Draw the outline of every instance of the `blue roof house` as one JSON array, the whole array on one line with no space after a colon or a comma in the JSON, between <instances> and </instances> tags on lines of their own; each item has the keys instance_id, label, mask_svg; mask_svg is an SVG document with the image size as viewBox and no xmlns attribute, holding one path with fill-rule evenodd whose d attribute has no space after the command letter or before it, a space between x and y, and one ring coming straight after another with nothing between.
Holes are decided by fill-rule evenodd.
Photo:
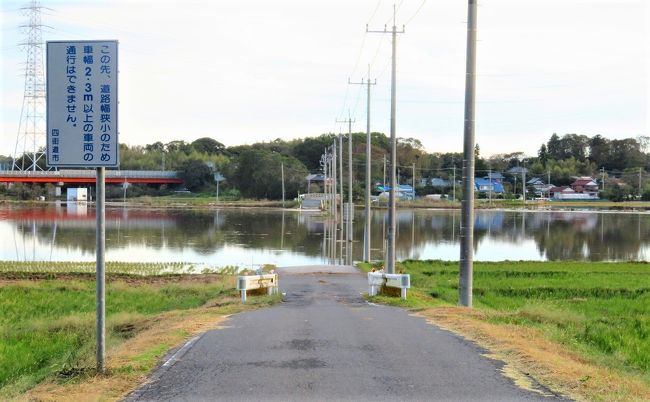
<instances>
[{"instance_id":1,"label":"blue roof house","mask_svg":"<svg viewBox=\"0 0 650 402\"><path fill-rule=\"evenodd\" d=\"M414 191L412 186L399 184L396 189L396 195L398 199L403 200L413 200L414 195ZM378 197L388 197L388 193L390 190L390 186L377 186L376 188L382 192Z\"/></svg>"},{"instance_id":2,"label":"blue roof house","mask_svg":"<svg viewBox=\"0 0 650 402\"><path fill-rule=\"evenodd\" d=\"M482 193L488 193L490 192L496 194L501 194L505 193L505 191L502 183L498 182L494 179L490 180L483 178L475 178L475 191Z\"/></svg>"}]
</instances>

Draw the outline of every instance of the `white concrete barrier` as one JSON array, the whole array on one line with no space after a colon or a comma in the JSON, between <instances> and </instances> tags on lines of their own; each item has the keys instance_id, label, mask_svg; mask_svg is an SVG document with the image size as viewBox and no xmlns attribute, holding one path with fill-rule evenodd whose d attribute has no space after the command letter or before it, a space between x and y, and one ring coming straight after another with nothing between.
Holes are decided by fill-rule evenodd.
<instances>
[{"instance_id":1,"label":"white concrete barrier","mask_svg":"<svg viewBox=\"0 0 650 402\"><path fill-rule=\"evenodd\" d=\"M410 288L410 274L387 274L379 272L369 272L368 275L369 295L373 296L377 295L378 290L383 286L397 288L401 288L401 298L406 300L407 294L407 289Z\"/></svg>"},{"instance_id":2,"label":"white concrete barrier","mask_svg":"<svg viewBox=\"0 0 650 402\"><path fill-rule=\"evenodd\" d=\"M271 295L278 292L278 274L265 274L263 275L258 275L238 276L237 283L237 290L239 290L241 294L241 299L242 303L246 303L247 290L251 290L265 288L267 289L267 294Z\"/></svg>"}]
</instances>

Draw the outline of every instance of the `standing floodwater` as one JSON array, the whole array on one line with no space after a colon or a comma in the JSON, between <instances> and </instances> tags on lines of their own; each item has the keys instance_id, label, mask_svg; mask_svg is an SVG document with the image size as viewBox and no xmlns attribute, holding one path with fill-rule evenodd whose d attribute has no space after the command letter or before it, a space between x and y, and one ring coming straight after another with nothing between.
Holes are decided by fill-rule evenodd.
<instances>
[{"instance_id":1,"label":"standing floodwater","mask_svg":"<svg viewBox=\"0 0 650 402\"><path fill-rule=\"evenodd\" d=\"M267 263L286 266L326 263L347 254L345 242L341 242L340 229L332 243L332 225L319 213L295 211L244 209L199 210L139 208L106 208L106 244L108 261L159 262L185 262L221 266L232 265L242 267ZM519 260L539 260L648 261L650 242L650 214L639 213L579 211L545 211L533 212L480 210L475 213L475 259L480 261ZM27 207L5 206L0 208L0 260L72 261L93 261L95 244L95 212L91 206L62 204L49 206ZM399 210L397 214L397 258L458 260L459 254L460 213L452 210ZM383 257L387 218L386 210L376 210L372 217L372 257L379 260ZM362 259L363 220L360 212L355 222L353 242L350 248L354 260Z\"/></svg>"}]
</instances>

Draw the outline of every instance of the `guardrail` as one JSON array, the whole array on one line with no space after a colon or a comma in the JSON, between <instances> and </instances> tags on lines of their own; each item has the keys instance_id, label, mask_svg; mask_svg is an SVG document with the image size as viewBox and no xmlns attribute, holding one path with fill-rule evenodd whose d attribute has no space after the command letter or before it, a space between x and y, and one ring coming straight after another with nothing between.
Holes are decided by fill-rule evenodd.
<instances>
[{"instance_id":1,"label":"guardrail","mask_svg":"<svg viewBox=\"0 0 650 402\"><path fill-rule=\"evenodd\" d=\"M241 294L241 299L242 303L245 303L247 298L247 291L259 289L267 289L267 294L271 295L278 292L278 274L264 274L260 275L238 276L237 281L237 290L239 290Z\"/></svg>"},{"instance_id":2,"label":"guardrail","mask_svg":"<svg viewBox=\"0 0 650 402\"><path fill-rule=\"evenodd\" d=\"M317 199L322 200L331 199L335 197L331 194L327 193L304 193L306 194L301 194L300 193L299 198L306 199ZM336 194L336 199L340 198L340 194Z\"/></svg>"},{"instance_id":3,"label":"guardrail","mask_svg":"<svg viewBox=\"0 0 650 402\"><path fill-rule=\"evenodd\" d=\"M380 272L369 272L368 274L369 296L376 296L379 290L383 287L399 288L401 297L402 299L406 299L407 295L407 289L410 288L410 274L387 274Z\"/></svg>"},{"instance_id":4,"label":"guardrail","mask_svg":"<svg viewBox=\"0 0 650 402\"><path fill-rule=\"evenodd\" d=\"M96 178L96 170L77 169L61 169L63 170L39 171L14 171L8 170L4 171L0 171L0 176L7 177L42 177L81 178ZM178 178L178 172L174 171L159 171L137 170L106 170L106 178L157 178L174 179Z\"/></svg>"}]
</instances>

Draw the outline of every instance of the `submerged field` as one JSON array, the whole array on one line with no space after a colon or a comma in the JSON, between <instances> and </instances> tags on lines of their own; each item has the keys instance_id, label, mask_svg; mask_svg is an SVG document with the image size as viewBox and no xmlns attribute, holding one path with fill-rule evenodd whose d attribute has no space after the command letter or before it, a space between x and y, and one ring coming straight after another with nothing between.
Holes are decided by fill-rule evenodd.
<instances>
[{"instance_id":1,"label":"submerged field","mask_svg":"<svg viewBox=\"0 0 650 402\"><path fill-rule=\"evenodd\" d=\"M95 276L85 273L57 273L58 268L45 273L23 267L21 272L0 271L0 375L0 399L24 392L44 380L65 381L84 373L92 373L94 365L95 329ZM230 275L213 274L144 276L140 275L109 274L107 278L106 299L106 317L107 355L122 343L140 333L173 317L190 316L211 303L210 315L227 314L241 309L234 286L235 278ZM151 344L131 361L121 364L120 369L141 374L153 368L157 361L174 343ZM175 342L179 342L190 333L181 328L174 331ZM260 298L250 304L269 303L268 298Z\"/></svg>"},{"instance_id":2,"label":"submerged field","mask_svg":"<svg viewBox=\"0 0 650 402\"><path fill-rule=\"evenodd\" d=\"M502 262L488 263L476 262L474 266L474 306L485 322L500 325L533 328L541 332L546 338L563 345L597 364L640 376L650 387L650 264L644 263L548 262ZM418 308L458 304L458 262L428 261L404 261L399 268L411 275L412 294L408 301L402 302L384 297L378 297L387 302Z\"/></svg>"}]
</instances>

